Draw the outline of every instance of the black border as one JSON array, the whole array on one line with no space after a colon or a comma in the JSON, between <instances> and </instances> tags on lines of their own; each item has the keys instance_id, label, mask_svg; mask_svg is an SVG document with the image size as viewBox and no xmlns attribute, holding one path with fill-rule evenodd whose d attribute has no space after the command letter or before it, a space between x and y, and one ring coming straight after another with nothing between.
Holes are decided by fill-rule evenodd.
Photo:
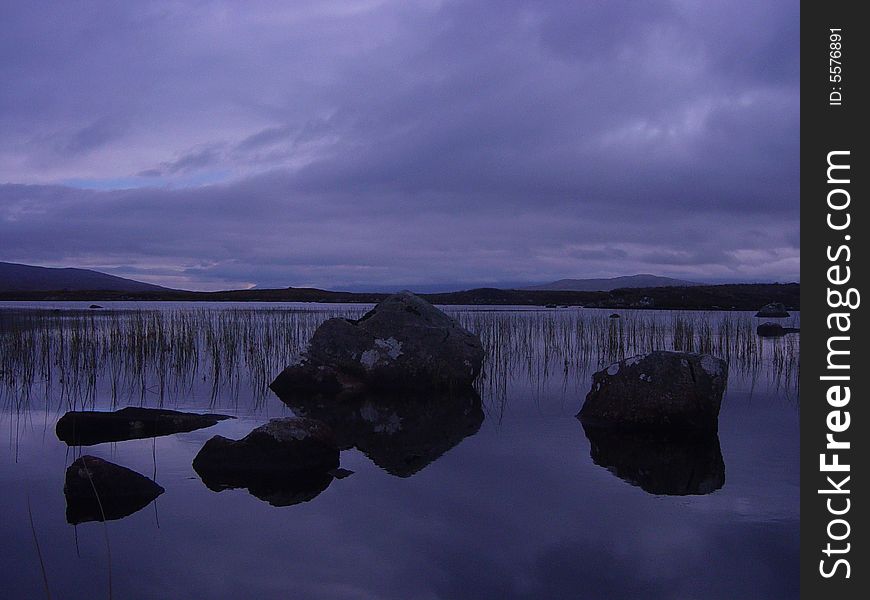
<instances>
[{"instance_id":1,"label":"black border","mask_svg":"<svg viewBox=\"0 0 870 600\"><path fill-rule=\"evenodd\" d=\"M847 263L851 268L851 281L843 287L854 287L863 293L866 268L866 237L870 237L870 220L868 216L866 130L864 112L869 110L864 82L868 74L866 37L870 34L870 24L859 16L860 2L806 2L801 2L801 372L800 376L801 414L801 597L809 599L839 599L866 598L870 587L867 582L870 565L866 563L866 493L866 461L870 450L865 442L870 434L867 409L870 366L862 349L869 341L863 303L870 302L870 296L861 298L862 305L851 312L850 348L851 402L843 409L850 412L851 424L847 432L837 436L851 443L851 450L841 453L841 462L850 463L850 509L845 518L850 522L850 551L842 556L848 560L852 569L848 580L842 565L834 578L824 578L820 573L820 560L825 559L829 567L833 561L822 553L828 541L826 529L831 517L824 502L829 497L818 492L828 485L819 465L819 454L825 452L826 418L830 409L825 395L830 383L818 379L826 373L828 329L827 316L832 311L827 302L828 245L836 249L850 233L851 260ZM828 152L850 150L850 231L836 232L827 227L827 195L832 186L827 183ZM830 82L829 29L842 28L842 82ZM842 105L831 107L829 95L837 87L842 88Z\"/></svg>"}]
</instances>

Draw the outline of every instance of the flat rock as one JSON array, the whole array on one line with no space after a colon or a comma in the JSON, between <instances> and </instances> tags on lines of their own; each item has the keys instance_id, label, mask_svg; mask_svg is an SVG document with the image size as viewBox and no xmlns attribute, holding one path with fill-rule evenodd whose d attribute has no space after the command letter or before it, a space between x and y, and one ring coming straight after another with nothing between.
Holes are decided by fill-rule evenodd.
<instances>
[{"instance_id":1,"label":"flat rock","mask_svg":"<svg viewBox=\"0 0 870 600\"><path fill-rule=\"evenodd\" d=\"M709 355L682 352L657 351L616 362L593 375L591 389L578 416L585 424L640 429L668 428L682 430L717 431L721 401L727 382L727 362Z\"/></svg>"},{"instance_id":2,"label":"flat rock","mask_svg":"<svg viewBox=\"0 0 870 600\"><path fill-rule=\"evenodd\" d=\"M227 415L187 413L173 410L135 407L128 407L112 412L84 411L69 411L58 420L56 427L56 437L69 445L88 446L103 443L155 437L190 431L212 426L220 421L233 418Z\"/></svg>"},{"instance_id":3,"label":"flat rock","mask_svg":"<svg viewBox=\"0 0 870 600\"><path fill-rule=\"evenodd\" d=\"M800 329L785 327L777 323L770 322L766 322L758 325L756 330L759 337L781 337L790 333L798 333Z\"/></svg>"},{"instance_id":4,"label":"flat rock","mask_svg":"<svg viewBox=\"0 0 870 600\"><path fill-rule=\"evenodd\" d=\"M359 320L330 319L321 324L315 332L301 361L285 369L270 386L280 396L302 391L337 395L360 393L373 390L457 389L470 386L480 372L484 353L479 337L465 330L458 322L424 300L409 292L401 292L385 299Z\"/></svg>"},{"instance_id":5,"label":"flat rock","mask_svg":"<svg viewBox=\"0 0 870 600\"><path fill-rule=\"evenodd\" d=\"M65 478L64 493L67 505L66 513L67 521L72 524L93 521L116 520L132 514L145 507L166 490L149 478L129 469L94 456L84 455L72 463L67 469Z\"/></svg>"}]
</instances>

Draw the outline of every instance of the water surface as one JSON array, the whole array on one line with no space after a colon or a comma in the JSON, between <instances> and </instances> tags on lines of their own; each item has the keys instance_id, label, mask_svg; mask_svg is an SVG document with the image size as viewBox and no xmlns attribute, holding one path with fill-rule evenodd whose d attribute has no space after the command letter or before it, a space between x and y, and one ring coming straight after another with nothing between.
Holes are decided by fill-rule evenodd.
<instances>
[{"instance_id":1,"label":"water surface","mask_svg":"<svg viewBox=\"0 0 870 600\"><path fill-rule=\"evenodd\" d=\"M341 453L341 466L354 472L306 495L258 497L245 489L211 491L190 466L202 444L215 434L237 439L271 418L294 414L264 386L302 347L318 323L329 316L357 316L367 306L295 304L106 303L104 310L89 310L86 303L5 303L0 309L0 429L4 442L0 457L0 534L3 540L0 583L4 598L44 597L43 571L54 598L101 598L123 598L502 599L695 599L786 599L798 597L798 459L797 338L761 341L750 335L755 322L748 313L621 312L622 319L608 320L609 310L446 307L483 338L488 355L479 388L481 412L378 413L376 406L335 412L352 447ZM721 409L719 438L699 448L646 440L597 439L594 451L576 415L588 390L590 373L618 357L653 347L709 351L729 359L729 384ZM167 490L154 502L124 519L68 525L63 490L65 469L81 454L93 454L151 477ZM78 448L65 446L54 434L55 421L70 409L110 410L129 405L232 414L237 418L194 432ZM667 459L674 468L656 473L656 466Z\"/></svg>"}]
</instances>

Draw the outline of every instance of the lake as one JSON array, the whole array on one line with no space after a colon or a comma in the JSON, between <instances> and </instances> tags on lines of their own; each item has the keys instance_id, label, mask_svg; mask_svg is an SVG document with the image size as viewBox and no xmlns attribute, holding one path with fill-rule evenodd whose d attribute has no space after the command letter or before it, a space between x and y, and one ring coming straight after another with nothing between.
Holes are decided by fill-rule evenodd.
<instances>
[{"instance_id":1,"label":"lake","mask_svg":"<svg viewBox=\"0 0 870 600\"><path fill-rule=\"evenodd\" d=\"M618 311L571 308L441 307L481 336L487 355L473 402L421 410L412 402L387 414L372 406L334 407L323 418L342 431L341 467L354 473L304 490L208 489L190 465L199 450L214 434L236 439L272 418L294 415L266 386L302 349L318 324L330 316L358 317L370 306L317 304L105 303L103 309L88 309L89 303L0 303L0 430L2 434L0 516L0 591L14 598L63 598L157 598L446 599L790 599L798 597L799 465L798 335L762 340L753 332L758 319L745 312ZM576 415L589 388L591 374L615 360L656 348L707 352L728 360L729 380L719 419L719 436L695 445L633 437L588 437ZM69 524L63 489L66 468L81 454L95 455L155 479L166 491L144 508L117 520ZM71 447L56 438L55 423L68 410L112 410L131 405L228 414L237 417L204 429L155 438ZM798 313L782 324L799 327Z\"/></svg>"}]
</instances>

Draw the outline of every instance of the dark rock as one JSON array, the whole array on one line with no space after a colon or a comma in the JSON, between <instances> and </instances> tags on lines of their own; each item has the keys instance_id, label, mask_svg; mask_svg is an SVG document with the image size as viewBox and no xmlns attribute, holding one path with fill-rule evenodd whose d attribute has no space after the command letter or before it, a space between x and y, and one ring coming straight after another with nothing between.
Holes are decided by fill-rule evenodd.
<instances>
[{"instance_id":1,"label":"dark rock","mask_svg":"<svg viewBox=\"0 0 870 600\"><path fill-rule=\"evenodd\" d=\"M764 318L785 318L791 316L785 307L783 303L769 303L760 309L754 316Z\"/></svg>"},{"instance_id":2,"label":"dark rock","mask_svg":"<svg viewBox=\"0 0 870 600\"><path fill-rule=\"evenodd\" d=\"M722 360L709 355L680 352L657 351L616 362L593 375L591 389L578 416L582 421L596 424L638 429L667 428L716 432L721 401L727 382L727 364Z\"/></svg>"},{"instance_id":3,"label":"dark rock","mask_svg":"<svg viewBox=\"0 0 870 600\"><path fill-rule=\"evenodd\" d=\"M192 431L211 426L222 420L234 418L228 415L187 413L172 410L132 407L128 407L114 412L79 411L69 411L59 419L56 426L56 436L69 445L88 446L102 443L154 437Z\"/></svg>"},{"instance_id":4,"label":"dark rock","mask_svg":"<svg viewBox=\"0 0 870 600\"><path fill-rule=\"evenodd\" d=\"M768 322L757 325L757 335L761 337L779 337L785 335L785 329L780 324Z\"/></svg>"},{"instance_id":5,"label":"dark rock","mask_svg":"<svg viewBox=\"0 0 870 600\"><path fill-rule=\"evenodd\" d=\"M343 479L350 476L354 474L354 471L342 468L334 469L328 473L336 479Z\"/></svg>"},{"instance_id":6,"label":"dark rock","mask_svg":"<svg viewBox=\"0 0 870 600\"><path fill-rule=\"evenodd\" d=\"M91 309L100 309L104 308L103 306L95 304L93 304L88 307Z\"/></svg>"},{"instance_id":7,"label":"dark rock","mask_svg":"<svg viewBox=\"0 0 870 600\"><path fill-rule=\"evenodd\" d=\"M484 353L479 337L466 330L455 320L425 301L407 291L389 297L357 321L336 318L325 321L316 331L302 360L284 370L270 386L279 396L301 391L313 391L326 394L353 394L368 390L454 389L470 386L480 371Z\"/></svg>"},{"instance_id":8,"label":"dark rock","mask_svg":"<svg viewBox=\"0 0 870 600\"><path fill-rule=\"evenodd\" d=\"M781 337L790 333L797 333L801 330L797 328L792 328L784 327L778 323L768 322L757 325L757 335L761 337Z\"/></svg>"},{"instance_id":9,"label":"dark rock","mask_svg":"<svg viewBox=\"0 0 870 600\"><path fill-rule=\"evenodd\" d=\"M707 432L696 435L670 431L628 431L590 426L584 423L584 431L590 442L590 454L594 463L604 468L625 481L655 495L699 495L708 494L723 487L725 482L725 466L720 447L718 436L715 432Z\"/></svg>"},{"instance_id":10,"label":"dark rock","mask_svg":"<svg viewBox=\"0 0 870 600\"><path fill-rule=\"evenodd\" d=\"M364 381L358 376L340 371L331 366L317 365L307 361L286 367L270 385L270 388L280 396L300 393L307 394L322 394L328 396L351 396L365 392L367 387Z\"/></svg>"},{"instance_id":11,"label":"dark rock","mask_svg":"<svg viewBox=\"0 0 870 600\"><path fill-rule=\"evenodd\" d=\"M90 455L85 455L73 462L66 471L64 490L67 506L66 513L67 521L72 524L93 521L116 520L132 514L145 507L166 490L150 479L129 469Z\"/></svg>"},{"instance_id":12,"label":"dark rock","mask_svg":"<svg viewBox=\"0 0 870 600\"><path fill-rule=\"evenodd\" d=\"M621 318L619 314L615 313L614 313L609 316L610 319L617 319Z\"/></svg>"},{"instance_id":13,"label":"dark rock","mask_svg":"<svg viewBox=\"0 0 870 600\"><path fill-rule=\"evenodd\" d=\"M215 491L231 488L248 488L253 495L267 499L263 496L302 497L315 496L328 486L332 478L328 472L339 467L339 450L332 430L323 422L305 418L285 418L272 420L237 441L216 435L206 442L193 461L193 467L207 487Z\"/></svg>"},{"instance_id":14,"label":"dark rock","mask_svg":"<svg viewBox=\"0 0 870 600\"><path fill-rule=\"evenodd\" d=\"M465 439L478 431L484 419L480 398L472 389L462 393L443 394L438 396L416 395L392 396L359 396L338 402L322 397L299 395L281 398L295 413L324 421L334 430L340 449L357 448L382 469L397 477L408 477L418 472Z\"/></svg>"}]
</instances>

